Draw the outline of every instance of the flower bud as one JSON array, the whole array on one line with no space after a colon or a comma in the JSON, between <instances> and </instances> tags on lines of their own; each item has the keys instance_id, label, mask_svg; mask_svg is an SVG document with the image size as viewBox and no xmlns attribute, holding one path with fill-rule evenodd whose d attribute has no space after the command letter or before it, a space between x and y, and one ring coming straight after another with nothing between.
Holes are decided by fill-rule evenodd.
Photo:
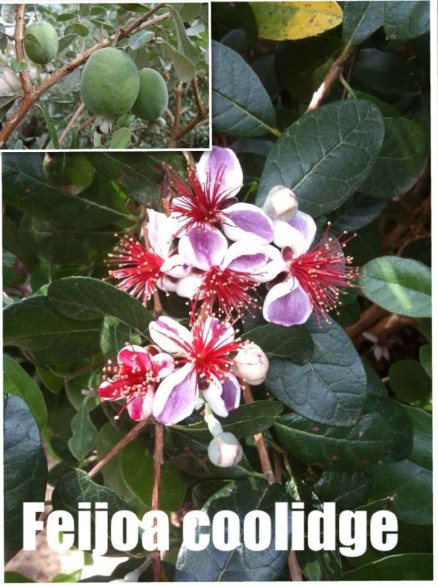
<instances>
[{"instance_id":1,"label":"flower bud","mask_svg":"<svg viewBox=\"0 0 438 587\"><path fill-rule=\"evenodd\" d=\"M269 361L265 353L256 344L251 342L240 349L235 358L234 369L237 375L244 379L249 385L259 385L265 380L269 367Z\"/></svg>"},{"instance_id":2,"label":"flower bud","mask_svg":"<svg viewBox=\"0 0 438 587\"><path fill-rule=\"evenodd\" d=\"M292 190L284 186L274 186L269 192L263 207L263 211L272 218L286 221L292 219L295 215L298 209L298 201Z\"/></svg>"},{"instance_id":3,"label":"flower bud","mask_svg":"<svg viewBox=\"0 0 438 587\"><path fill-rule=\"evenodd\" d=\"M232 433L222 432L215 437L210 443L208 447L208 455L209 459L215 466L222 467L230 467L237 464L241 460L243 453L240 443Z\"/></svg>"}]
</instances>

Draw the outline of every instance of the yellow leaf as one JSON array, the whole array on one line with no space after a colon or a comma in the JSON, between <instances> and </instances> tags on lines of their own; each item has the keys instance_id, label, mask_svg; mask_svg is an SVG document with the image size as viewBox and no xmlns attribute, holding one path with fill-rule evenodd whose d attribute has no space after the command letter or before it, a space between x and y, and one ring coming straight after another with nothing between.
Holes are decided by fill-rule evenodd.
<instances>
[{"instance_id":1,"label":"yellow leaf","mask_svg":"<svg viewBox=\"0 0 438 587\"><path fill-rule=\"evenodd\" d=\"M342 10L338 3L330 1L314 2L307 2L299 1L297 2L254 2L250 3L258 25L259 37L265 39L278 41L283 40L295 40L315 36L341 24L343 16Z\"/></svg>"}]
</instances>

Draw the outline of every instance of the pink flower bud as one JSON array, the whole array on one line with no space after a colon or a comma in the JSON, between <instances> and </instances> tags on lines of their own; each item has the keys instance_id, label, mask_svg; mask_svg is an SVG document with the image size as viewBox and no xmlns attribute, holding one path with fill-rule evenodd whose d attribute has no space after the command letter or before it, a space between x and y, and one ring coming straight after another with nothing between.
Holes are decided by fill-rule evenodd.
<instances>
[{"instance_id":1,"label":"pink flower bud","mask_svg":"<svg viewBox=\"0 0 438 587\"><path fill-rule=\"evenodd\" d=\"M269 367L269 361L265 353L255 344L251 342L240 349L235 358L235 365L234 365L236 374L245 380L249 385L259 385L265 380Z\"/></svg>"},{"instance_id":2,"label":"pink flower bud","mask_svg":"<svg viewBox=\"0 0 438 587\"><path fill-rule=\"evenodd\" d=\"M208 447L208 455L209 459L215 466L222 467L230 467L237 464L241 460L243 453L240 443L232 433L222 432L215 437L210 443Z\"/></svg>"},{"instance_id":3,"label":"pink flower bud","mask_svg":"<svg viewBox=\"0 0 438 587\"><path fill-rule=\"evenodd\" d=\"M292 190L284 186L274 186L269 192L262 210L272 218L286 221L292 219L295 215L298 209L298 201Z\"/></svg>"}]
</instances>

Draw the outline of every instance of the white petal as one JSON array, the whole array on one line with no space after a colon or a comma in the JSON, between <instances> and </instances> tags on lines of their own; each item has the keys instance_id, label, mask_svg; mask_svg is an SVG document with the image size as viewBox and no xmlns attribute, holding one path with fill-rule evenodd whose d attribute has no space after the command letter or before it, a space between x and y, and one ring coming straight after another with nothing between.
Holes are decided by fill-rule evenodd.
<instances>
[{"instance_id":1,"label":"white petal","mask_svg":"<svg viewBox=\"0 0 438 587\"><path fill-rule=\"evenodd\" d=\"M217 230L201 227L191 229L187 234L182 237L179 242L179 253L188 263L194 267L207 271L214 265L220 265L227 249L227 242L225 237Z\"/></svg>"},{"instance_id":2,"label":"white petal","mask_svg":"<svg viewBox=\"0 0 438 587\"><path fill-rule=\"evenodd\" d=\"M298 256L306 252L309 248L305 237L300 231L293 227L287 222L279 220L274 220L274 236L273 243L280 248L289 247L294 251L294 256Z\"/></svg>"},{"instance_id":3,"label":"white petal","mask_svg":"<svg viewBox=\"0 0 438 587\"><path fill-rule=\"evenodd\" d=\"M244 203L236 203L223 210L221 215L224 219L223 228L225 235L231 240L235 241L250 237L265 243L271 242L274 236L273 223L271 219L258 207L252 204Z\"/></svg>"},{"instance_id":4,"label":"white petal","mask_svg":"<svg viewBox=\"0 0 438 587\"><path fill-rule=\"evenodd\" d=\"M196 374L191 364L187 364L175 371L161 382L156 392L153 408L153 414L156 419L166 425L172 425L190 416L195 408L198 396Z\"/></svg>"},{"instance_id":5,"label":"white petal","mask_svg":"<svg viewBox=\"0 0 438 587\"><path fill-rule=\"evenodd\" d=\"M166 273L168 276L173 277L178 279L187 276L190 272L192 268L191 266L181 254L175 254L170 257L164 261L160 268L161 272Z\"/></svg>"},{"instance_id":6,"label":"white petal","mask_svg":"<svg viewBox=\"0 0 438 587\"><path fill-rule=\"evenodd\" d=\"M166 259L168 255L170 245L174 238L174 236L178 229L178 226L173 218L167 217L165 214L157 212L151 209L147 210L148 215L147 234L150 246L153 252Z\"/></svg>"},{"instance_id":7,"label":"white petal","mask_svg":"<svg viewBox=\"0 0 438 587\"><path fill-rule=\"evenodd\" d=\"M178 280L176 287L176 292L179 296L191 299L196 295L199 289L202 284L202 275L192 273L188 276Z\"/></svg>"},{"instance_id":8,"label":"white petal","mask_svg":"<svg viewBox=\"0 0 438 587\"><path fill-rule=\"evenodd\" d=\"M165 378L173 372L175 368L174 360L169 354L165 353L160 353L152 356L152 362L156 364L159 367L158 376L160 379Z\"/></svg>"},{"instance_id":9,"label":"white petal","mask_svg":"<svg viewBox=\"0 0 438 587\"><path fill-rule=\"evenodd\" d=\"M229 413L239 405L241 392L240 384L235 376L230 374L221 384L215 377L206 389L202 391L205 400L209 405L215 414L221 417L227 417Z\"/></svg>"},{"instance_id":10,"label":"white petal","mask_svg":"<svg viewBox=\"0 0 438 587\"><path fill-rule=\"evenodd\" d=\"M212 187L216 181L220 184L219 191L223 195L223 199L227 199L236 195L239 191L243 182L243 173L239 161L234 152L230 149L214 146L210 152L204 152L196 166L198 178L204 187Z\"/></svg>"},{"instance_id":11,"label":"white petal","mask_svg":"<svg viewBox=\"0 0 438 587\"><path fill-rule=\"evenodd\" d=\"M192 341L192 337L190 331L175 320L166 316L161 316L155 321L150 322L149 327L150 336L155 343L164 351L173 354L177 353L182 354L187 353Z\"/></svg>"}]
</instances>

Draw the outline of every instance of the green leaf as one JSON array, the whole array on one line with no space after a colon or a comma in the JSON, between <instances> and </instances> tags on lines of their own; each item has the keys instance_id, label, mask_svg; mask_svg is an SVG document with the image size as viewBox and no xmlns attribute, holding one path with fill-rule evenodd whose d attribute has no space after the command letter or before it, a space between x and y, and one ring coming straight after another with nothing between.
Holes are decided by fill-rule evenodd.
<instances>
[{"instance_id":1,"label":"green leaf","mask_svg":"<svg viewBox=\"0 0 438 587\"><path fill-rule=\"evenodd\" d=\"M360 267L372 259L374 259L381 254L382 246L382 238L377 221L374 221L358 230L353 238L347 245L344 251L344 255L353 257L353 264Z\"/></svg>"},{"instance_id":2,"label":"green leaf","mask_svg":"<svg viewBox=\"0 0 438 587\"><path fill-rule=\"evenodd\" d=\"M131 132L128 128L124 127L120 128L112 135L110 143L110 149L124 149L128 147L130 143L131 139Z\"/></svg>"},{"instance_id":3,"label":"green leaf","mask_svg":"<svg viewBox=\"0 0 438 587\"><path fill-rule=\"evenodd\" d=\"M360 567L352 571L346 572L341 578L342 581L403 581L424 581L433 579L433 555L425 553L408 553L404 554L391 555ZM394 2L398 4L402 4L405 2Z\"/></svg>"},{"instance_id":4,"label":"green leaf","mask_svg":"<svg viewBox=\"0 0 438 587\"><path fill-rule=\"evenodd\" d=\"M186 83L192 80L196 74L196 70L193 64L184 54L177 50L171 45L167 41L161 40L160 43L165 59L172 62L175 72L176 77L181 81Z\"/></svg>"},{"instance_id":5,"label":"green leaf","mask_svg":"<svg viewBox=\"0 0 438 587\"><path fill-rule=\"evenodd\" d=\"M27 68L27 64L24 60L20 60L20 61L14 58L13 58L10 63L10 67L13 72L16 73L20 73L26 69Z\"/></svg>"},{"instance_id":6,"label":"green leaf","mask_svg":"<svg viewBox=\"0 0 438 587\"><path fill-rule=\"evenodd\" d=\"M58 54L59 54L69 47L71 47L73 41L77 38L77 33L73 33L71 34L66 35L59 39L58 50Z\"/></svg>"},{"instance_id":7,"label":"green leaf","mask_svg":"<svg viewBox=\"0 0 438 587\"><path fill-rule=\"evenodd\" d=\"M121 451L121 466L124 480L129 488L143 504L150 507L152 496L154 463L153 458L147 450L137 441L133 441ZM180 507L185 495L186 489L177 469L170 463L164 462L162 468L162 480L160 496L160 509L164 511L177 511Z\"/></svg>"},{"instance_id":8,"label":"green leaf","mask_svg":"<svg viewBox=\"0 0 438 587\"><path fill-rule=\"evenodd\" d=\"M195 65L196 65L201 55L200 51L190 40L188 36L181 16L180 15L178 10L176 10L174 6L170 5L169 7L172 18L174 20L176 35L178 46L178 50L182 53Z\"/></svg>"},{"instance_id":9,"label":"green leaf","mask_svg":"<svg viewBox=\"0 0 438 587\"><path fill-rule=\"evenodd\" d=\"M124 498L129 500L134 496L126 484L123 478L121 466L121 455L119 451L111 460L109 460L101 470L104 480L105 486L114 491ZM97 456L99 461L123 438L123 434L109 421L99 429L96 441Z\"/></svg>"},{"instance_id":10,"label":"green leaf","mask_svg":"<svg viewBox=\"0 0 438 587\"><path fill-rule=\"evenodd\" d=\"M55 126L53 121L48 111L43 108L39 103L38 106L41 110L43 114L47 127L48 132L54 148L59 150L60 146L59 141Z\"/></svg>"},{"instance_id":11,"label":"green leaf","mask_svg":"<svg viewBox=\"0 0 438 587\"><path fill-rule=\"evenodd\" d=\"M65 33L66 35L75 33L82 37L87 37L90 33L89 28L84 25L78 22L76 22L71 25L70 25L65 29Z\"/></svg>"},{"instance_id":12,"label":"green leaf","mask_svg":"<svg viewBox=\"0 0 438 587\"><path fill-rule=\"evenodd\" d=\"M23 502L44 502L47 482L47 463L42 445L37 423L28 406L22 398L16 395L4 395L3 410L4 434L3 440L4 452L4 521L5 527L4 542L5 556L6 562L22 548L23 524Z\"/></svg>"},{"instance_id":13,"label":"green leaf","mask_svg":"<svg viewBox=\"0 0 438 587\"><path fill-rule=\"evenodd\" d=\"M275 502L288 501L281 485L277 484L270 485L261 480L251 480L231 483L216 493L204 504L203 509L211 520L217 511L230 510L237 513L241 521L241 528L240 539L243 543L243 518L251 510L261 510L268 513L272 522L272 537L271 544L267 549L257 552L246 548L243 544L230 552L220 551L213 546L211 541L206 549L197 552L189 550L183 545L180 549L176 566L175 582L196 581L206 581L210 582L229 581L272 581L279 579L288 555L287 551L275 550L274 538L275 524L274 514Z\"/></svg>"},{"instance_id":14,"label":"green leaf","mask_svg":"<svg viewBox=\"0 0 438 587\"><path fill-rule=\"evenodd\" d=\"M430 27L430 5L428 1L386 1L384 4L384 27L386 35L389 39L406 40L415 38L429 31Z\"/></svg>"},{"instance_id":15,"label":"green leaf","mask_svg":"<svg viewBox=\"0 0 438 587\"><path fill-rule=\"evenodd\" d=\"M369 261L363 268L358 282L363 294L369 299L389 312L414 317L431 317L431 270L420 262L395 256L386 256Z\"/></svg>"},{"instance_id":16,"label":"green leaf","mask_svg":"<svg viewBox=\"0 0 438 587\"><path fill-rule=\"evenodd\" d=\"M335 426L351 426L357 421L361 413L366 391L366 377L362 363L352 343L341 327L335 323L329 324L322 322L319 327L316 320L310 320L306 326L312 336L314 344L314 350L310 359L301 366L279 357L271 359L266 384L268 388L275 397L304 417Z\"/></svg>"},{"instance_id":17,"label":"green leaf","mask_svg":"<svg viewBox=\"0 0 438 587\"><path fill-rule=\"evenodd\" d=\"M88 277L67 277L51 283L48 291L49 299L62 314L79 321L101 318L107 315L117 318L125 324L142 333L145 332L153 316L138 300L121 290L104 281Z\"/></svg>"},{"instance_id":18,"label":"green leaf","mask_svg":"<svg viewBox=\"0 0 438 587\"><path fill-rule=\"evenodd\" d=\"M76 229L83 230L99 228L127 218L126 215L108 207L105 203L101 203L96 197L96 186L94 182L89 189L77 196L67 194L63 190L52 187L43 177L42 162L42 155L30 152L26 158L12 152L3 156L3 194L5 202L38 218L69 230Z\"/></svg>"},{"instance_id":19,"label":"green leaf","mask_svg":"<svg viewBox=\"0 0 438 587\"><path fill-rule=\"evenodd\" d=\"M431 344L420 347L420 361L422 366L431 379L432 377L432 345Z\"/></svg>"},{"instance_id":20,"label":"green leaf","mask_svg":"<svg viewBox=\"0 0 438 587\"><path fill-rule=\"evenodd\" d=\"M385 137L381 151L370 174L364 184L360 188L361 192L377 198L391 198L403 195L412 188L423 174L429 160L429 149L427 137L421 126L412 120L404 118L385 119Z\"/></svg>"},{"instance_id":21,"label":"green leaf","mask_svg":"<svg viewBox=\"0 0 438 587\"><path fill-rule=\"evenodd\" d=\"M432 471L432 415L418 408L407 406L403 406L409 415L413 423L414 431L413 448L409 456L410 460L420 466L431 471Z\"/></svg>"},{"instance_id":22,"label":"green leaf","mask_svg":"<svg viewBox=\"0 0 438 587\"><path fill-rule=\"evenodd\" d=\"M360 471L352 472L324 471L317 483L314 487L314 491L322 502L335 502L338 512L346 509L353 510L365 502L372 489L372 476L366 472Z\"/></svg>"},{"instance_id":23,"label":"green leaf","mask_svg":"<svg viewBox=\"0 0 438 587\"><path fill-rule=\"evenodd\" d=\"M64 378L50 370L41 368L43 367L37 367L36 372L43 385L53 393L58 393L64 386Z\"/></svg>"},{"instance_id":24,"label":"green leaf","mask_svg":"<svg viewBox=\"0 0 438 587\"><path fill-rule=\"evenodd\" d=\"M400 405L384 396L368 395L359 421L353 427L325 426L295 414L288 414L280 417L273 426L281 444L290 454L308 464L321 463L335 470L348 471L360 470L389 455L398 459L405 458L409 455L412 445L412 425Z\"/></svg>"},{"instance_id":25,"label":"green leaf","mask_svg":"<svg viewBox=\"0 0 438 587\"><path fill-rule=\"evenodd\" d=\"M5 216L3 216L3 245L5 249L11 252L21 260L28 270L32 270L38 261L34 251L27 240L22 238L23 237L17 226L11 220Z\"/></svg>"},{"instance_id":26,"label":"green leaf","mask_svg":"<svg viewBox=\"0 0 438 587\"><path fill-rule=\"evenodd\" d=\"M304 363L309 360L312 354L314 346L311 335L306 328L300 326L284 327L271 324L265 324L249 331L244 334L242 338L253 342L262 348L263 351L269 356L274 356L286 358L298 363Z\"/></svg>"},{"instance_id":27,"label":"green leaf","mask_svg":"<svg viewBox=\"0 0 438 587\"><path fill-rule=\"evenodd\" d=\"M13 571L6 571L4 574L4 579L5 583L34 583L37 582L17 572Z\"/></svg>"},{"instance_id":28,"label":"green leaf","mask_svg":"<svg viewBox=\"0 0 438 587\"><path fill-rule=\"evenodd\" d=\"M5 309L3 326L4 345L9 346L16 346L31 353L37 362L50 364L63 363L70 363L83 358L87 358L99 350L99 343L100 321L73 321L57 311L55 307L46 296L34 296L15 303Z\"/></svg>"},{"instance_id":29,"label":"green leaf","mask_svg":"<svg viewBox=\"0 0 438 587\"><path fill-rule=\"evenodd\" d=\"M342 36L344 41L350 45L357 45L361 43L374 33L378 29L383 25L383 19L384 3L372 1L358 1L354 2L346 2L344 6Z\"/></svg>"},{"instance_id":30,"label":"green leaf","mask_svg":"<svg viewBox=\"0 0 438 587\"><path fill-rule=\"evenodd\" d=\"M0 119L4 116L13 105L18 96L19 95L13 95L9 96L6 96L0 97Z\"/></svg>"},{"instance_id":31,"label":"green leaf","mask_svg":"<svg viewBox=\"0 0 438 587\"><path fill-rule=\"evenodd\" d=\"M213 74L212 87L213 127L216 133L241 137L253 137L262 136L270 132L276 123L275 111L270 98L257 75L238 53L220 43L212 41L212 70Z\"/></svg>"},{"instance_id":32,"label":"green leaf","mask_svg":"<svg viewBox=\"0 0 438 587\"><path fill-rule=\"evenodd\" d=\"M22 397L31 411L37 422L41 429L47 422L47 410L43 395L41 391L34 381L22 367L16 361L5 355L3 357L3 390L5 394L12 394Z\"/></svg>"},{"instance_id":33,"label":"green leaf","mask_svg":"<svg viewBox=\"0 0 438 587\"><path fill-rule=\"evenodd\" d=\"M105 359L109 359L115 361L120 350L123 349L126 343L131 341L131 331L129 327L112 316L105 316L102 324L101 339L101 349Z\"/></svg>"},{"instance_id":34,"label":"green leaf","mask_svg":"<svg viewBox=\"0 0 438 587\"><path fill-rule=\"evenodd\" d=\"M116 512L129 509L125 501L118 495L112 491L95 483L89 479L87 473L78 469L70 469L61 475L56 485L52 495L52 504L54 510L64 510L69 512L73 517L75 521L75 528L78 529L78 504L82 502L87 502L91 503L91 524L92 546L94 545L94 535L95 521L94 506L96 502L106 502L108 505L108 516L110 520ZM120 551L115 551L110 547L108 554L114 554L120 557ZM107 534L109 544L111 538L110 525ZM77 544L77 530L75 536L75 544Z\"/></svg>"},{"instance_id":35,"label":"green leaf","mask_svg":"<svg viewBox=\"0 0 438 587\"><path fill-rule=\"evenodd\" d=\"M384 200L374 198L362 193L358 192L351 197L341 206L331 214L330 218L331 222L331 226L330 231L334 234L339 234L343 231L355 231L373 222L381 213L386 203Z\"/></svg>"},{"instance_id":36,"label":"green leaf","mask_svg":"<svg viewBox=\"0 0 438 587\"><path fill-rule=\"evenodd\" d=\"M389 380L391 388L400 400L416 404L423 407L427 407L430 401L432 390L432 383L430 378L426 373L418 361L411 359L405 359L391 364L389 371Z\"/></svg>"},{"instance_id":37,"label":"green leaf","mask_svg":"<svg viewBox=\"0 0 438 587\"><path fill-rule=\"evenodd\" d=\"M380 500L381 505L384 500L391 500L391 510L400 520L417 525L432 525L433 500L432 495L432 472L409 460L404 460L396 463L379 463L374 466L375 480L374 487L369 499L371 503Z\"/></svg>"},{"instance_id":38,"label":"green leaf","mask_svg":"<svg viewBox=\"0 0 438 587\"><path fill-rule=\"evenodd\" d=\"M263 204L269 191L274 185L284 185L294 191L300 203L300 209L316 217L327 213L337 208L357 190L369 174L376 160L382 144L384 135L384 126L383 119L377 107L365 100L335 102L319 108L303 116L285 131L269 153L261 179L257 199L258 206Z\"/></svg>"},{"instance_id":39,"label":"green leaf","mask_svg":"<svg viewBox=\"0 0 438 587\"><path fill-rule=\"evenodd\" d=\"M87 455L95 446L97 434L97 429L91 420L89 412L96 407L96 398L88 395L82 403L81 407L78 412L71 421L71 425L72 437L69 439L68 444L70 451L77 460L80 461L87 456Z\"/></svg>"},{"instance_id":40,"label":"green leaf","mask_svg":"<svg viewBox=\"0 0 438 587\"><path fill-rule=\"evenodd\" d=\"M278 402L270 400L261 400L247 404L243 404L234 410L224 419L219 418L224 432L232 432L237 438L241 438L253 435L267 429L272 425L283 410L283 406ZM184 426L175 424L173 428L207 441L211 441L211 435L205 422L200 422L193 424Z\"/></svg>"},{"instance_id":41,"label":"green leaf","mask_svg":"<svg viewBox=\"0 0 438 587\"><path fill-rule=\"evenodd\" d=\"M153 32L148 30L139 31L135 33L128 38L128 46L133 50L138 50L149 42L154 36Z\"/></svg>"}]
</instances>

